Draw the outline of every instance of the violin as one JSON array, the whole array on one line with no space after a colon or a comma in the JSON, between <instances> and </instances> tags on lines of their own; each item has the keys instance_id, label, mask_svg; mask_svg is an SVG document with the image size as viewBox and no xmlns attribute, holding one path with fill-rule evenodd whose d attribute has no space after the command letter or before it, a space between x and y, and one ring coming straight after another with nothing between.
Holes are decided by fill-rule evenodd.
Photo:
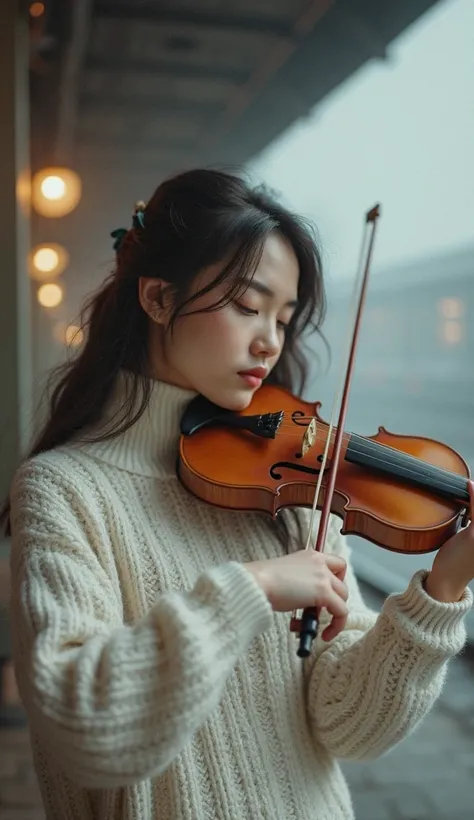
<instances>
[{"instance_id":1,"label":"violin","mask_svg":"<svg viewBox=\"0 0 474 820\"><path fill-rule=\"evenodd\" d=\"M199 396L189 404L181 423L178 475L183 485L193 494L209 504L227 509L266 512L274 518L283 507L312 507L316 483L321 471L324 445L328 436L328 425L319 414L320 404L303 401L281 387L264 385L255 394L249 406L239 414L224 410ZM463 458L449 446L428 438L394 434L380 427L376 435L367 437L351 433L344 433L341 457L331 508L343 521L342 534L356 534L383 548L402 553L425 553L435 550L456 532L462 512L469 500L468 489L469 468ZM325 466L318 508L322 508L329 465ZM310 426L311 440L307 441ZM331 443L329 463L333 447Z\"/></svg>"},{"instance_id":2,"label":"violin","mask_svg":"<svg viewBox=\"0 0 474 820\"><path fill-rule=\"evenodd\" d=\"M182 418L178 465L178 476L185 488L200 499L212 505L227 509L264 512L275 518L284 507L312 507L318 478L322 475L322 490L316 508L322 509L334 447L334 435L330 439L328 464L322 468L324 446L328 439L328 423L319 416L320 404L303 401L281 387L263 385L255 394L249 406L240 413L224 410L200 395L189 404ZM342 533L358 535L383 548L401 553L426 553L437 549L459 529L469 497L468 490L469 467L463 458L449 446L430 438L394 434L380 427L375 435L367 437L347 432L343 433L340 463L330 510L343 520Z\"/></svg>"},{"instance_id":3,"label":"violin","mask_svg":"<svg viewBox=\"0 0 474 820\"><path fill-rule=\"evenodd\" d=\"M344 426L357 334L353 334L337 426L320 416L321 403L304 401L280 386L262 385L246 409L239 412L226 411L199 395L188 405L182 419L177 471L179 480L188 491L208 504L227 509L264 512L275 518L284 507L305 507L322 510L315 549L323 549L329 516L332 512L342 519L342 533L358 535L385 549L401 553L426 553L437 549L461 527L469 501L468 482L470 472L466 461L452 448L438 441L420 436L398 435L380 427L375 435L367 437L345 431ZM294 613L289 628L301 638L297 655L307 658L318 627L318 612L311 608L303 611L301 619ZM356 331L359 325L368 268L369 252L356 319ZM373 221L378 216L378 207L367 214L367 222Z\"/></svg>"}]
</instances>

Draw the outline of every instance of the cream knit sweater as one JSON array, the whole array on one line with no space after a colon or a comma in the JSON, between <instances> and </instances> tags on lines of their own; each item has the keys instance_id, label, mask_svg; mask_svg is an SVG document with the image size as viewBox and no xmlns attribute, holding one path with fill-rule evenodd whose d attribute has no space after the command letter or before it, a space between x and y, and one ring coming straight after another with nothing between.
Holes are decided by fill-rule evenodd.
<instances>
[{"instance_id":1,"label":"cream knit sweater","mask_svg":"<svg viewBox=\"0 0 474 820\"><path fill-rule=\"evenodd\" d=\"M242 563L281 554L282 550L263 517L216 510L191 497L174 477L179 418L192 393L156 381L149 410L126 434L111 442L65 447L33 459L18 471L13 487L12 616L15 660L19 687L29 718L36 767L48 820L325 820L353 818L350 796L335 758L366 760L381 754L407 735L430 709L442 686L448 660L462 649L465 638L464 618L473 601L469 589L460 603L443 605L429 598L422 588L423 573L416 574L404 593L390 596L378 618L364 606L352 571L348 573L350 617L345 631L328 645L317 640L309 662L299 661L287 614L273 614L267 600ZM347 556L347 548L334 520L326 549ZM119 380L116 399L120 406L123 381Z\"/></svg>"}]
</instances>

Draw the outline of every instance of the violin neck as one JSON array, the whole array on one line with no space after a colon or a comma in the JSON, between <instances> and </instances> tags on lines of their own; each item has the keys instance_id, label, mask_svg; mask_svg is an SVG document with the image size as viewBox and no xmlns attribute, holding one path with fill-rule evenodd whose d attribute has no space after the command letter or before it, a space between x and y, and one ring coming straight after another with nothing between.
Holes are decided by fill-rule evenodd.
<instances>
[{"instance_id":1,"label":"violin neck","mask_svg":"<svg viewBox=\"0 0 474 820\"><path fill-rule=\"evenodd\" d=\"M345 455L345 460L349 462L368 469L390 475L404 483L426 489L450 500L465 502L469 502L467 478L430 464L403 452L355 434L351 434Z\"/></svg>"}]
</instances>

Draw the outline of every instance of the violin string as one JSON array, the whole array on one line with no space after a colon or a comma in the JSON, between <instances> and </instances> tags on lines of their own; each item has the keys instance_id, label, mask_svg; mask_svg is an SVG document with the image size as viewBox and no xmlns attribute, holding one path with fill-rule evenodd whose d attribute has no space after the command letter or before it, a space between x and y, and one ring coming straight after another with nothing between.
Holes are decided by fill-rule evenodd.
<instances>
[{"instance_id":1,"label":"violin string","mask_svg":"<svg viewBox=\"0 0 474 820\"><path fill-rule=\"evenodd\" d=\"M455 491L465 488L468 480L466 476L448 471L444 468L429 464L409 454L387 445L383 445L373 442L374 446L382 447L386 454L383 458L368 452L362 444L358 443L357 438L353 439L350 433L345 433L343 438L349 442L354 453L360 454L373 463L390 464L394 467L401 467L409 474L426 480L438 478L442 478L447 489ZM332 437L316 433L314 440L328 442ZM321 464L320 475L325 472Z\"/></svg>"},{"instance_id":2,"label":"violin string","mask_svg":"<svg viewBox=\"0 0 474 820\"><path fill-rule=\"evenodd\" d=\"M401 459L406 461L410 459L431 468L436 472L445 474L446 477L459 475L460 479L465 477L460 474L457 474L450 471L445 468L430 464L409 453L387 444L383 444L369 439L365 440L362 436L360 437L363 441L367 441L369 447L371 446L382 449L385 453L390 452L396 458ZM343 439L351 443L351 446L356 449L359 437L349 432L343 433ZM287 436L294 435L303 439L304 433L302 434L298 431L293 431L294 424L289 422L289 429L291 426L291 432L284 432L283 435ZM328 434L316 432L314 439L319 441L326 440ZM364 452L360 448L357 452ZM284 425L283 423L279 429L281 430Z\"/></svg>"},{"instance_id":3,"label":"violin string","mask_svg":"<svg viewBox=\"0 0 474 820\"><path fill-rule=\"evenodd\" d=\"M443 473L446 477L459 475L460 479L465 477L460 474L454 473L445 468L430 464L409 453L387 444L382 444L376 441L373 441L349 432L343 433L343 440L347 441L356 452L368 452L362 448L358 442L358 438L367 443L369 447L379 448L389 455L393 454L394 459L399 461L406 461L411 460L432 469L435 473ZM297 431L283 432L284 437L293 436L302 439L304 435ZM328 436L324 433L315 433L313 441L325 441Z\"/></svg>"},{"instance_id":4,"label":"violin string","mask_svg":"<svg viewBox=\"0 0 474 820\"><path fill-rule=\"evenodd\" d=\"M461 481L467 481L468 477L448 470L445 468L426 462L411 454L393 447L389 445L381 444L377 442L368 442L375 447L380 447L384 452L384 456L377 456L367 451L363 445L358 444L357 439L352 437L350 433L344 433L342 439L351 444L352 451L365 455L371 459L405 468L412 464L416 464L419 474L421 469L426 470L433 477L441 477L447 480L451 478L457 478ZM316 433L313 440L316 441L326 441L326 436L321 434ZM295 436L301 439L303 437L297 433L290 432L282 435L289 436Z\"/></svg>"},{"instance_id":5,"label":"violin string","mask_svg":"<svg viewBox=\"0 0 474 820\"><path fill-rule=\"evenodd\" d=\"M429 479L443 478L443 486L455 492L465 488L467 484L467 478L456 474L451 474L446 471L446 476L440 476L437 472L438 468L434 468L432 472L426 468L424 463L423 469L414 469L407 464L398 465L393 462L388 462L395 466L402 466L405 473L414 477L418 477L424 479L429 483ZM364 454L365 459L369 462L386 464L387 461L369 453L360 448L357 452ZM396 473L392 477L397 478Z\"/></svg>"}]
</instances>

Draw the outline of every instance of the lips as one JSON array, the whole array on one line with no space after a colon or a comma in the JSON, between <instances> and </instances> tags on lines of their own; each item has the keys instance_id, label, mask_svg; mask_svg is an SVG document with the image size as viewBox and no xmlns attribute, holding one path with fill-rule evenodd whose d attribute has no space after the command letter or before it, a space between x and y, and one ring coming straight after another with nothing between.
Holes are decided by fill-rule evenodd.
<instances>
[{"instance_id":1,"label":"lips","mask_svg":"<svg viewBox=\"0 0 474 820\"><path fill-rule=\"evenodd\" d=\"M262 380L267 376L267 370L264 366L260 366L249 370L239 372L239 375L244 376L252 376Z\"/></svg>"},{"instance_id":2,"label":"lips","mask_svg":"<svg viewBox=\"0 0 474 820\"><path fill-rule=\"evenodd\" d=\"M267 376L267 370L264 366L260 366L246 371L240 371L239 375L245 382L249 387L253 389L261 387L262 380Z\"/></svg>"}]
</instances>

